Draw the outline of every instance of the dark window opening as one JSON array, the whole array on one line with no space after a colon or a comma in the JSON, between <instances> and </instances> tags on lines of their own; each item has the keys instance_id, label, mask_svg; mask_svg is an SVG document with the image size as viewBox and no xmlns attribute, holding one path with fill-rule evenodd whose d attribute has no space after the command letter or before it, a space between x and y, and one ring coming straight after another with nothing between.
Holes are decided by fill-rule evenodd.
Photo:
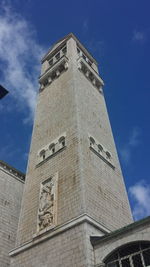
<instances>
[{"instance_id":1,"label":"dark window opening","mask_svg":"<svg viewBox=\"0 0 150 267\"><path fill-rule=\"evenodd\" d=\"M82 56L83 58L86 62L86 57L83 53Z\"/></svg>"},{"instance_id":2,"label":"dark window opening","mask_svg":"<svg viewBox=\"0 0 150 267\"><path fill-rule=\"evenodd\" d=\"M145 264L145 266L149 266L150 264L150 249L143 251L143 255Z\"/></svg>"},{"instance_id":3,"label":"dark window opening","mask_svg":"<svg viewBox=\"0 0 150 267\"><path fill-rule=\"evenodd\" d=\"M57 60L60 59L60 52L58 54L57 53L55 57Z\"/></svg>"},{"instance_id":4,"label":"dark window opening","mask_svg":"<svg viewBox=\"0 0 150 267\"><path fill-rule=\"evenodd\" d=\"M49 60L49 65L52 66L53 64L53 59Z\"/></svg>"},{"instance_id":5,"label":"dark window opening","mask_svg":"<svg viewBox=\"0 0 150 267\"><path fill-rule=\"evenodd\" d=\"M67 50L67 49L66 45L63 49L62 47L62 53L65 54L66 54Z\"/></svg>"},{"instance_id":6,"label":"dark window opening","mask_svg":"<svg viewBox=\"0 0 150 267\"><path fill-rule=\"evenodd\" d=\"M132 259L134 266L139 267L143 267L142 260L141 259L141 255L139 254L134 256L133 255Z\"/></svg>"},{"instance_id":7,"label":"dark window opening","mask_svg":"<svg viewBox=\"0 0 150 267\"><path fill-rule=\"evenodd\" d=\"M77 53L80 54L80 50L77 46Z\"/></svg>"},{"instance_id":8,"label":"dark window opening","mask_svg":"<svg viewBox=\"0 0 150 267\"><path fill-rule=\"evenodd\" d=\"M146 267L150 266L150 242L138 242L128 245L126 245L120 248L109 256L105 261L106 265L106 267Z\"/></svg>"}]
</instances>

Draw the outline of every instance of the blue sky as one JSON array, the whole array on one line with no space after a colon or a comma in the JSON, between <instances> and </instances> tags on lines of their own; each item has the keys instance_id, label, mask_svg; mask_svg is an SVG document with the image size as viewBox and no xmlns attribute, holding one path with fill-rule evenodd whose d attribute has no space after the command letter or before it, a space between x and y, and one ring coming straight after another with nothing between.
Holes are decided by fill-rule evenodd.
<instances>
[{"instance_id":1,"label":"blue sky","mask_svg":"<svg viewBox=\"0 0 150 267\"><path fill-rule=\"evenodd\" d=\"M110 119L129 196L135 220L150 215L150 155L149 151L150 147L150 125L149 121L150 107L150 84L149 80L150 74L150 18L149 16L150 4L149 0L133 0L129 1L113 0L66 0L62 1L38 0L13 0L13 1L0 1L0 83L4 85L10 92L0 103L0 158L25 173L32 129L32 121L34 110L36 95L39 86L37 81L40 71L40 59L53 43L67 34L73 32L99 62L99 66L100 74L105 83L104 90Z\"/></svg>"}]
</instances>

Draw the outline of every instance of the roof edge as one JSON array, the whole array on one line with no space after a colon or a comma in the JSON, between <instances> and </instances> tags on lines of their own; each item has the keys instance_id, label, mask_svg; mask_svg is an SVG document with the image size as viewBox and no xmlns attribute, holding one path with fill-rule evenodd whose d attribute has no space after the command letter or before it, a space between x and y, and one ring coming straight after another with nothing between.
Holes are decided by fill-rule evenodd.
<instances>
[{"instance_id":1,"label":"roof edge","mask_svg":"<svg viewBox=\"0 0 150 267\"><path fill-rule=\"evenodd\" d=\"M53 44L51 48L50 48L46 54L42 59L41 62L43 63L46 58L51 51L57 43L62 42L64 40L65 43L67 41L71 38L73 38L80 46L82 50L86 51L87 55L93 60L96 65L98 64L96 60L91 54L82 44L78 38L71 32L72 33L70 33L66 35L62 38L57 41L57 42ZM56 51L58 48L57 46Z\"/></svg>"},{"instance_id":2,"label":"roof edge","mask_svg":"<svg viewBox=\"0 0 150 267\"><path fill-rule=\"evenodd\" d=\"M119 235L120 234L122 234L131 230L142 225L144 225L148 223L150 223L150 216L147 217L138 221L132 223L116 230L103 236L91 236L90 239L92 245L95 246L99 244L104 241L106 241L110 239Z\"/></svg>"},{"instance_id":3,"label":"roof edge","mask_svg":"<svg viewBox=\"0 0 150 267\"><path fill-rule=\"evenodd\" d=\"M22 172L13 167L7 163L1 160L0 161L0 168L1 166L4 170L8 171L11 175L13 175L23 181L25 181L25 174Z\"/></svg>"}]
</instances>

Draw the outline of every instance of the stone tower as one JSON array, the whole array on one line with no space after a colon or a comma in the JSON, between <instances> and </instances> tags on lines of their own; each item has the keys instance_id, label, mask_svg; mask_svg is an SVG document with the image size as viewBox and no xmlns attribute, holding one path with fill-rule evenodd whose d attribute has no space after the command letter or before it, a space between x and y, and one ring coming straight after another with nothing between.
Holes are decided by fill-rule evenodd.
<instances>
[{"instance_id":1,"label":"stone tower","mask_svg":"<svg viewBox=\"0 0 150 267\"><path fill-rule=\"evenodd\" d=\"M16 247L11 253L11 266L27 267L25 266L48 267L93 266L94 260L93 251L90 242L90 235L103 235L132 222L132 217L114 142L107 112L102 88L103 82L99 75L97 63L94 59L73 34L69 34L54 45L42 59L42 71L39 79L40 85L29 158L27 175L17 236Z\"/></svg>"}]
</instances>

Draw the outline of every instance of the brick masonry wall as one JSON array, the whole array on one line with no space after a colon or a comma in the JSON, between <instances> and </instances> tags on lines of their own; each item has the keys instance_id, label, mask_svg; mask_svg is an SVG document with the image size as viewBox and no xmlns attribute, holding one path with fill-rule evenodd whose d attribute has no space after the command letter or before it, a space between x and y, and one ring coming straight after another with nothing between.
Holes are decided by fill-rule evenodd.
<instances>
[{"instance_id":1,"label":"brick masonry wall","mask_svg":"<svg viewBox=\"0 0 150 267\"><path fill-rule=\"evenodd\" d=\"M10 258L8 254L8 253L15 245L16 234L18 223L22 197L24 183L23 182L18 180L12 175L8 172L7 171L0 167L0 266L3 267L8 267L10 263Z\"/></svg>"},{"instance_id":2,"label":"brick masonry wall","mask_svg":"<svg viewBox=\"0 0 150 267\"><path fill-rule=\"evenodd\" d=\"M74 101L74 85L72 77L72 67L70 62L70 68L42 92L39 95L36 115L29 158L28 170L27 174L24 194L20 220L18 232L17 245L18 245L31 239L33 235L37 230L37 214L39 203L39 198L40 184L52 175L58 172L58 213L57 215L59 224L63 223L81 214L83 209L82 200L82 188L80 176L78 145L78 133L76 115L76 107ZM66 148L52 157L37 168L37 155L39 150L46 145L51 142L64 132L66 132Z\"/></svg>"},{"instance_id":3,"label":"brick masonry wall","mask_svg":"<svg viewBox=\"0 0 150 267\"><path fill-rule=\"evenodd\" d=\"M82 167L83 171L84 183L85 200L86 212L91 216L107 227L111 230L116 229L124 225L132 222L132 217L127 195L121 171L116 149L108 116L104 97L80 71L78 70L76 64L74 68L75 83L78 111L78 119L80 140L79 141L81 148ZM116 169L113 169L93 152L89 147L89 140L88 136L89 134L96 139L112 154L112 162Z\"/></svg>"},{"instance_id":4,"label":"brick masonry wall","mask_svg":"<svg viewBox=\"0 0 150 267\"><path fill-rule=\"evenodd\" d=\"M67 267L89 267L94 266L94 258L93 249L90 243L90 238L87 234L87 229L90 235L90 233L96 234L101 233L85 223L81 224L82 225L77 225L73 228L69 229L65 232L61 233L53 238L46 240L42 243L38 243L37 245L19 253L19 254L11 258L11 267L29 267L27 266L34 267L47 267L51 266L60 267L60 266Z\"/></svg>"}]
</instances>

